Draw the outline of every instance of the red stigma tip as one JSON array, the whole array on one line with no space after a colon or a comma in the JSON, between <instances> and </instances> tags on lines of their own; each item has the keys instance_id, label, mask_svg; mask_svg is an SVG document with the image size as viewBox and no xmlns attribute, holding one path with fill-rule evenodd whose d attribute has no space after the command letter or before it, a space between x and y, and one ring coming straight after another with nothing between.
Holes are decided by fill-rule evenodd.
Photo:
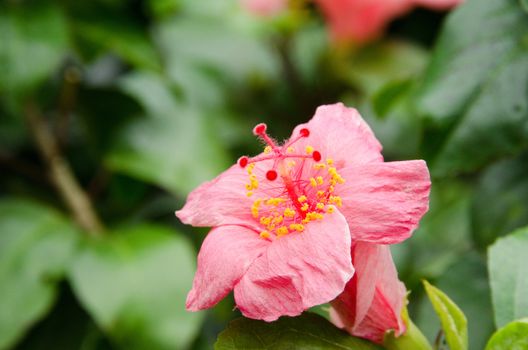
<instances>
[{"instance_id":1,"label":"red stigma tip","mask_svg":"<svg viewBox=\"0 0 528 350\"><path fill-rule=\"evenodd\" d=\"M266 132L267 128L267 126L265 123L261 123L257 125L256 125L253 130L253 134L257 136L262 135Z\"/></svg>"},{"instance_id":2,"label":"red stigma tip","mask_svg":"<svg viewBox=\"0 0 528 350\"><path fill-rule=\"evenodd\" d=\"M271 181L274 181L277 177L278 175L276 171L274 170L268 170L266 174L266 178Z\"/></svg>"},{"instance_id":3,"label":"red stigma tip","mask_svg":"<svg viewBox=\"0 0 528 350\"><path fill-rule=\"evenodd\" d=\"M238 165L243 168L244 168L248 165L249 159L247 156L243 156L238 159Z\"/></svg>"},{"instance_id":4,"label":"red stigma tip","mask_svg":"<svg viewBox=\"0 0 528 350\"><path fill-rule=\"evenodd\" d=\"M310 133L309 129L306 128L302 128L300 131L300 135L303 137L307 137L311 134Z\"/></svg>"},{"instance_id":5,"label":"red stigma tip","mask_svg":"<svg viewBox=\"0 0 528 350\"><path fill-rule=\"evenodd\" d=\"M312 154L313 159L317 162L319 162L321 160L321 156L320 152L316 151L315 150Z\"/></svg>"}]
</instances>

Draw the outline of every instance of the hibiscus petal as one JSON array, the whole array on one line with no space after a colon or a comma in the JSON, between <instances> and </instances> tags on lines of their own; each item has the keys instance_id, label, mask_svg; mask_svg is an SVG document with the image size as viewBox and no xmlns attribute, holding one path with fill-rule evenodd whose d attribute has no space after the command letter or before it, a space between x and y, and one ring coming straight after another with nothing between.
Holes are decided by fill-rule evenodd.
<instances>
[{"instance_id":1,"label":"hibiscus petal","mask_svg":"<svg viewBox=\"0 0 528 350\"><path fill-rule=\"evenodd\" d=\"M341 103L336 104L321 106L317 108L315 115L308 123L297 126L293 132L292 137L299 135L301 129L308 128L310 131L310 136L301 140L294 146L302 151L308 145L312 146L321 153L323 160L331 157L339 168L347 166L384 161L381 152L382 147L370 128L355 109L347 107Z\"/></svg>"},{"instance_id":2,"label":"hibiscus petal","mask_svg":"<svg viewBox=\"0 0 528 350\"><path fill-rule=\"evenodd\" d=\"M238 165L234 165L211 181L203 184L191 192L188 197L184 207L180 210L176 212L176 215L183 223L195 226L203 226L208 227L226 224L239 224L249 226L253 225L253 220L250 209L253 201L246 195L247 191L245 186L248 182L248 173Z\"/></svg>"},{"instance_id":3,"label":"hibiscus petal","mask_svg":"<svg viewBox=\"0 0 528 350\"><path fill-rule=\"evenodd\" d=\"M340 175L347 181L336 188L336 192L342 199L343 207L339 209L346 217L354 241L364 241L382 244L391 244L398 243L409 237L414 229L418 226L418 222L428 209L428 200L430 189L430 179L428 170L425 162L421 160L367 164L360 167L350 167L340 170Z\"/></svg>"},{"instance_id":4,"label":"hibiscus petal","mask_svg":"<svg viewBox=\"0 0 528 350\"><path fill-rule=\"evenodd\" d=\"M270 321L277 319L281 315L296 316L309 307L330 301L341 293L354 272L351 262L351 239L347 224L343 216L337 211L331 214L326 214L323 220L308 223L303 233L292 233L275 240L268 248L264 254L255 260L240 283L235 286L235 301L245 316Z\"/></svg>"},{"instance_id":5,"label":"hibiscus petal","mask_svg":"<svg viewBox=\"0 0 528 350\"><path fill-rule=\"evenodd\" d=\"M240 226L228 225L212 229L205 239L198 255L198 265L192 288L187 297L186 307L190 311L195 311L212 307L228 294L238 282L254 260L258 258L271 243L260 238L256 232Z\"/></svg>"},{"instance_id":6,"label":"hibiscus petal","mask_svg":"<svg viewBox=\"0 0 528 350\"><path fill-rule=\"evenodd\" d=\"M398 336L406 330L401 315L406 293L405 286L398 279L397 272L388 246L362 242L356 244L353 249L353 259L356 270L355 276L347 285L344 292L332 302L330 313L332 321L337 326L345 329L353 335L369 339L378 343L382 342L385 331L393 329Z\"/></svg>"}]
</instances>

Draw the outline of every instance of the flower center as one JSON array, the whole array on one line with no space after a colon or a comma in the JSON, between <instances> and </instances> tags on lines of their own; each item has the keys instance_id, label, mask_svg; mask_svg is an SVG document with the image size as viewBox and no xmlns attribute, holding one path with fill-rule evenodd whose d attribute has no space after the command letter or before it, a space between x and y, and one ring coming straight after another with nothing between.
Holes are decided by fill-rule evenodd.
<instances>
[{"instance_id":1,"label":"flower center","mask_svg":"<svg viewBox=\"0 0 528 350\"><path fill-rule=\"evenodd\" d=\"M272 240L294 232L302 232L307 223L324 218L325 213L331 213L335 210L335 206L341 207L341 198L335 194L335 187L345 181L339 174L332 159L322 160L321 153L310 146L306 146L303 153L298 152L295 145L299 140L310 136L310 130L305 128L300 130L299 134L280 146L266 134L266 124L259 124L253 129L253 133L267 144L262 155L251 158L245 156L239 157L238 164L243 168L247 168L249 181L246 187L248 197L257 197L251 207L252 215L262 228L260 234L262 238ZM278 188L278 195L270 196L259 187L259 180L254 173L256 163L273 159L273 167L265 172L265 180L271 183L277 181L277 186L273 187L275 193Z\"/></svg>"}]
</instances>

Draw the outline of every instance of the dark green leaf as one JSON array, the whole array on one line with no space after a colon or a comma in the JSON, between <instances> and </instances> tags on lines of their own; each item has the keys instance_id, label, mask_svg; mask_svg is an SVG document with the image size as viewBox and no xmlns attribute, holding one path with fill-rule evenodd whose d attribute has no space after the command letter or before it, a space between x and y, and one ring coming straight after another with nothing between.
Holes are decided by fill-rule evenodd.
<instances>
[{"instance_id":1,"label":"dark green leaf","mask_svg":"<svg viewBox=\"0 0 528 350\"><path fill-rule=\"evenodd\" d=\"M433 59L426 74L417 101L419 111L433 119L437 124L450 127L450 131L439 150L433 166L433 172L439 175L474 170L499 156L515 153L528 141L528 130L525 125L528 117L528 14L522 10L518 0L470 0L453 13L447 22L435 51Z\"/></svg>"},{"instance_id":2,"label":"dark green leaf","mask_svg":"<svg viewBox=\"0 0 528 350\"><path fill-rule=\"evenodd\" d=\"M185 312L186 294L192 283L194 268L194 259L191 245L183 238L174 234L172 230L162 227L144 225L116 231L101 239L94 241L86 241L72 267L70 277L74 290L81 302L98 324L103 329L118 343L126 349L181 349L188 345L194 336L201 323L202 314Z\"/></svg>"},{"instance_id":3,"label":"dark green leaf","mask_svg":"<svg viewBox=\"0 0 528 350\"><path fill-rule=\"evenodd\" d=\"M528 349L528 317L520 320L512 322L500 329L492 336L487 345L485 350L524 350Z\"/></svg>"},{"instance_id":4,"label":"dark green leaf","mask_svg":"<svg viewBox=\"0 0 528 350\"><path fill-rule=\"evenodd\" d=\"M138 99L148 113L146 117L131 122L116 139L114 149L107 155L107 162L112 168L160 185L175 193L185 194L202 182L212 178L227 167L227 156L218 140L219 136L213 130L208 120L211 116L201 114L199 110L190 108L178 102L164 81L152 74L135 73L123 80L122 86L125 91Z\"/></svg>"},{"instance_id":5,"label":"dark green leaf","mask_svg":"<svg viewBox=\"0 0 528 350\"><path fill-rule=\"evenodd\" d=\"M54 3L26 4L17 4L13 1L11 5L4 4L0 6L0 66L0 91L16 97L30 93L40 84L51 76L59 66L68 49L68 28L63 15L58 7Z\"/></svg>"},{"instance_id":6,"label":"dark green leaf","mask_svg":"<svg viewBox=\"0 0 528 350\"><path fill-rule=\"evenodd\" d=\"M386 117L389 111L399 102L402 97L406 96L409 90L413 83L413 80L399 80L388 83L380 90L374 94L372 103L375 111L378 117L382 118Z\"/></svg>"},{"instance_id":7,"label":"dark green leaf","mask_svg":"<svg viewBox=\"0 0 528 350\"><path fill-rule=\"evenodd\" d=\"M497 237L502 236L520 227L528 225L528 183L528 153L516 159L500 161L490 167L481 178L475 192L472 208L473 233L476 242L481 248L485 248L492 243Z\"/></svg>"},{"instance_id":8,"label":"dark green leaf","mask_svg":"<svg viewBox=\"0 0 528 350\"><path fill-rule=\"evenodd\" d=\"M215 350L233 350L258 349L279 350L293 349L314 350L333 349L370 350L381 349L380 347L361 339L355 338L337 328L321 316L309 313L305 313L299 317L294 318L284 317L275 322L269 323L243 318L232 321L228 326L219 336L215 346Z\"/></svg>"},{"instance_id":9,"label":"dark green leaf","mask_svg":"<svg viewBox=\"0 0 528 350\"><path fill-rule=\"evenodd\" d=\"M423 283L428 296L436 312L440 319L445 336L450 349L453 350L467 350L468 346L467 320L464 314L456 304L444 293L424 280Z\"/></svg>"},{"instance_id":10,"label":"dark green leaf","mask_svg":"<svg viewBox=\"0 0 528 350\"><path fill-rule=\"evenodd\" d=\"M78 233L68 221L50 209L31 202L3 199L0 203L0 297L2 304L0 311L0 348L6 348L13 344L27 329L48 312L55 300L57 292L57 284L62 278L75 246L75 240Z\"/></svg>"},{"instance_id":11,"label":"dark green leaf","mask_svg":"<svg viewBox=\"0 0 528 350\"><path fill-rule=\"evenodd\" d=\"M525 270L528 265L528 226L514 232L508 236L498 240L488 249L488 263L493 305L495 314L495 322L497 327L501 327L510 322L517 319L528 316L528 305L526 297L528 294L528 275Z\"/></svg>"},{"instance_id":12,"label":"dark green leaf","mask_svg":"<svg viewBox=\"0 0 528 350\"><path fill-rule=\"evenodd\" d=\"M523 9L528 12L528 0L519 0Z\"/></svg>"},{"instance_id":13,"label":"dark green leaf","mask_svg":"<svg viewBox=\"0 0 528 350\"><path fill-rule=\"evenodd\" d=\"M459 260L447 269L440 278L436 280L435 284L451 298L463 311L467 318L468 322L469 350L482 350L494 329L490 291L485 261L477 254L473 252L469 253L459 254ZM423 298L418 305L418 314L416 320L419 327L428 337L432 342L437 335L440 328L439 322L435 316L435 312L428 300Z\"/></svg>"}]
</instances>

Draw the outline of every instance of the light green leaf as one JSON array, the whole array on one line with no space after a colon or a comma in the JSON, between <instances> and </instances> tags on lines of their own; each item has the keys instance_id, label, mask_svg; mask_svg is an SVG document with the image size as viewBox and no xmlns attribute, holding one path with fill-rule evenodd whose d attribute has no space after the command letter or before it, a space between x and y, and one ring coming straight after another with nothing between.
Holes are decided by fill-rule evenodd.
<instances>
[{"instance_id":1,"label":"light green leaf","mask_svg":"<svg viewBox=\"0 0 528 350\"><path fill-rule=\"evenodd\" d=\"M18 4L12 1L10 5L4 4L0 5L0 65L0 94L3 92L16 97L30 93L53 74L57 69L62 61L68 49L68 27L62 13L57 5L53 3L28 4L30 3Z\"/></svg>"},{"instance_id":2,"label":"light green leaf","mask_svg":"<svg viewBox=\"0 0 528 350\"><path fill-rule=\"evenodd\" d=\"M273 350L286 349L321 350L328 349L373 350L382 349L374 344L358 338L353 337L337 328L321 316L309 313L305 313L297 318L283 317L276 321L271 323L243 318L232 321L228 326L219 336L215 346L215 350L230 350L261 349Z\"/></svg>"},{"instance_id":3,"label":"light green leaf","mask_svg":"<svg viewBox=\"0 0 528 350\"><path fill-rule=\"evenodd\" d=\"M528 263L528 226L514 232L506 237L498 239L488 250L488 264L491 288L492 292L492 299L495 315L495 322L497 327L501 327L510 322L517 319L528 316L528 300L525 295L528 295L528 275L525 270Z\"/></svg>"},{"instance_id":4,"label":"light green leaf","mask_svg":"<svg viewBox=\"0 0 528 350\"><path fill-rule=\"evenodd\" d=\"M491 304L491 295L490 291L486 264L483 258L475 252L458 253L459 260L443 272L442 276L437 279L435 285L454 300L467 317L468 323L469 350L482 350L485 346L487 340L494 330L493 315ZM420 329L426 334L431 341L434 341L440 328L440 323L432 306L426 298L422 298L418 305L413 305L419 309L415 320Z\"/></svg>"},{"instance_id":5,"label":"light green leaf","mask_svg":"<svg viewBox=\"0 0 528 350\"><path fill-rule=\"evenodd\" d=\"M476 242L480 247L485 248L492 243L497 237L502 236L520 227L528 225L528 182L528 153L514 159L508 159L500 161L488 168L483 174L475 191L472 208L472 224L474 237Z\"/></svg>"},{"instance_id":6,"label":"light green leaf","mask_svg":"<svg viewBox=\"0 0 528 350\"><path fill-rule=\"evenodd\" d=\"M423 283L428 296L436 312L440 319L447 342L451 350L468 350L467 320L464 314L452 300L444 293L424 280Z\"/></svg>"},{"instance_id":7,"label":"light green leaf","mask_svg":"<svg viewBox=\"0 0 528 350\"><path fill-rule=\"evenodd\" d=\"M449 18L444 28L417 98L417 110L430 118L443 128L449 128L449 133L440 146L436 158L433 163L433 173L439 175L472 171L501 156L518 152L528 142L528 130L526 122L528 118L528 36L528 14L522 10L518 0L470 0L458 8Z\"/></svg>"},{"instance_id":8,"label":"light green leaf","mask_svg":"<svg viewBox=\"0 0 528 350\"><path fill-rule=\"evenodd\" d=\"M0 309L0 349L8 348L16 342L25 332L32 325L46 314L53 304L57 295L57 285L63 277L68 263L73 253L78 233L70 222L49 208L29 201L2 199L0 204L0 298L2 305Z\"/></svg>"},{"instance_id":9,"label":"light green leaf","mask_svg":"<svg viewBox=\"0 0 528 350\"><path fill-rule=\"evenodd\" d=\"M185 312L185 302L186 294L192 283L194 268L194 256L192 247L186 240L169 229L159 226L144 225L131 228L118 230L99 240L84 242L80 253L74 262L69 275L73 288L81 303L104 331L125 349L183 349L190 343L200 325L202 314Z\"/></svg>"},{"instance_id":10,"label":"light green leaf","mask_svg":"<svg viewBox=\"0 0 528 350\"><path fill-rule=\"evenodd\" d=\"M121 86L124 91L137 99L143 106L148 115L130 122L116 138L114 147L105 159L111 168L159 185L174 193L185 194L204 181L212 179L227 167L227 155L219 140L219 134L213 130L208 118L214 118L203 111L181 104L175 97L165 81L153 74L145 73L135 73L122 80Z\"/></svg>"},{"instance_id":11,"label":"light green leaf","mask_svg":"<svg viewBox=\"0 0 528 350\"><path fill-rule=\"evenodd\" d=\"M485 350L524 350L528 349L528 317L520 320L511 322L493 334L486 347Z\"/></svg>"}]
</instances>

